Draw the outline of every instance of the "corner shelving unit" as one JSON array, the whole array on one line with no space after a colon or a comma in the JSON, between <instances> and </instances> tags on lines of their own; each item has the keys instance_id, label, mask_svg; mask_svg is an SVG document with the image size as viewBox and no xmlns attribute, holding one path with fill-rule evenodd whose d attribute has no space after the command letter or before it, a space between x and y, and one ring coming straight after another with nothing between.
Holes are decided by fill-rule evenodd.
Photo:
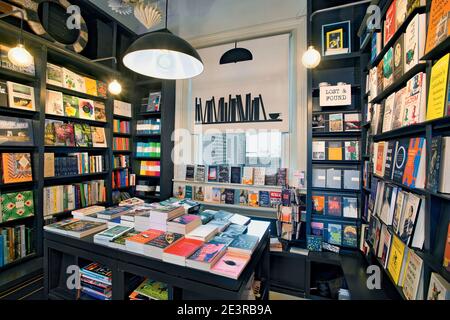
<instances>
[{"instance_id":1,"label":"corner shelving unit","mask_svg":"<svg viewBox=\"0 0 450 320\"><path fill-rule=\"evenodd\" d=\"M436 193L426 189L410 188L402 184L371 174L369 175L370 179L375 178L397 186L408 192L421 196L425 203L425 238L423 250L414 249L415 253L423 260L424 271L423 295L426 299L431 273L435 272L442 276L446 281L450 282L450 273L443 266L442 261L444 254L444 248L446 241L448 224L450 220L450 196L446 194ZM402 138L408 138L425 137L427 148L426 170L427 174L430 160L432 137L450 135L450 116L403 127L380 134L373 135L368 128L371 143L376 142L394 140ZM426 72L428 80L426 85L429 85L429 80L432 64L450 50L450 38L448 38L421 59L421 63L415 66L376 97L372 98L371 103L380 103L392 93L405 86L407 81L419 72ZM427 5L415 9L395 33L392 38L376 57L373 62L369 63L365 73L380 62L386 52L398 39L405 30L409 23L416 14L429 13L431 1L427 0ZM368 241L369 249L367 256L368 262L378 264L384 271L389 284L394 290L399 298L406 299L401 287L394 283L388 271L384 269L382 263ZM383 22L387 10L391 4L393 0L384 0L381 18ZM369 197L371 191L369 187L364 188L365 197ZM370 53L370 48L365 50Z\"/></svg>"}]
</instances>

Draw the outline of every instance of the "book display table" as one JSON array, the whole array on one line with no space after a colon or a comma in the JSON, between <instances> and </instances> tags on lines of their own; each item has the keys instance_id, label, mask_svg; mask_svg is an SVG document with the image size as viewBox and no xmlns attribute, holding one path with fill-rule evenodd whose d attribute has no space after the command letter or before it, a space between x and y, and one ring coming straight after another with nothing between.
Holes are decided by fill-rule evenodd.
<instances>
[{"instance_id":1,"label":"book display table","mask_svg":"<svg viewBox=\"0 0 450 320\"><path fill-rule=\"evenodd\" d=\"M85 295L77 296L78 290L68 288L75 282L76 268L68 268L72 266L82 267L92 262L98 262L109 268L112 272L112 300L127 300L129 295L137 285L133 279L137 276L147 278L166 283L169 288L169 300L186 299L203 299L230 300L245 299L245 293L254 274L261 282L261 299L268 299L270 257L269 256L269 224L267 223L265 230L249 262L237 280L207 272L177 265L121 250L116 249L94 243L92 236L79 239L44 231L44 294L50 299L63 300L92 299Z\"/></svg>"}]
</instances>

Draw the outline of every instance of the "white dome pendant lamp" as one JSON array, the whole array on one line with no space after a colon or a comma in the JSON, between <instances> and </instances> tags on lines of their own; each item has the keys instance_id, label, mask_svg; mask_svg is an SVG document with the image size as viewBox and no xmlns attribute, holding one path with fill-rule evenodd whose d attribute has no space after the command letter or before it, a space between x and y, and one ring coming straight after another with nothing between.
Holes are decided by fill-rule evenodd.
<instances>
[{"instance_id":1,"label":"white dome pendant lamp","mask_svg":"<svg viewBox=\"0 0 450 320\"><path fill-rule=\"evenodd\" d=\"M134 41L125 53L123 60L123 64L129 69L139 74L155 78L162 79L175 80L192 78L202 73L204 69L202 60L198 53L188 42L173 34L167 29L168 5L168 0L166 0L166 13L165 28L161 31L145 34Z\"/></svg>"}]
</instances>

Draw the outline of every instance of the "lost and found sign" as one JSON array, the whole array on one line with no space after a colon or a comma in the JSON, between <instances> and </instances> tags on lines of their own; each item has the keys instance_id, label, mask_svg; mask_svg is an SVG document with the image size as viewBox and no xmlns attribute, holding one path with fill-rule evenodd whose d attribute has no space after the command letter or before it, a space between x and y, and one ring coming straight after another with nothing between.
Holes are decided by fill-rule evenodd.
<instances>
[{"instance_id":1,"label":"lost and found sign","mask_svg":"<svg viewBox=\"0 0 450 320\"><path fill-rule=\"evenodd\" d=\"M351 85L344 84L346 85L326 86L320 87L320 106L346 106L352 104L351 95Z\"/></svg>"}]
</instances>

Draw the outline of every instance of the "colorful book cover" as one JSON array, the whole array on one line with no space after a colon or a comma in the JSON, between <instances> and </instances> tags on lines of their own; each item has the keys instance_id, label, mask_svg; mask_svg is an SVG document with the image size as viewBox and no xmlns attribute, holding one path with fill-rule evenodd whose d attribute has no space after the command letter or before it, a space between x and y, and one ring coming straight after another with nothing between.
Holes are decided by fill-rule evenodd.
<instances>
[{"instance_id":1,"label":"colorful book cover","mask_svg":"<svg viewBox=\"0 0 450 320\"><path fill-rule=\"evenodd\" d=\"M243 173L242 184L249 185L253 185L253 167L244 167Z\"/></svg>"},{"instance_id":2,"label":"colorful book cover","mask_svg":"<svg viewBox=\"0 0 450 320\"><path fill-rule=\"evenodd\" d=\"M245 251L251 253L256 247L259 241L259 237L253 235L245 234L240 234L234 237L234 241L229 245L230 251L236 251L234 250Z\"/></svg>"},{"instance_id":3,"label":"colorful book cover","mask_svg":"<svg viewBox=\"0 0 450 320\"><path fill-rule=\"evenodd\" d=\"M203 241L198 240L194 239L182 238L181 240L170 246L164 250L164 253L183 257L187 258L191 255L202 246L203 242Z\"/></svg>"},{"instance_id":4,"label":"colorful book cover","mask_svg":"<svg viewBox=\"0 0 450 320\"><path fill-rule=\"evenodd\" d=\"M411 188L420 187L422 186L417 186L417 180L419 177L420 171L425 169L421 166L421 162L423 162L422 156L425 156L425 138L412 138L410 142L408 149L408 153L407 160L404 171L402 183Z\"/></svg>"},{"instance_id":5,"label":"colorful book cover","mask_svg":"<svg viewBox=\"0 0 450 320\"><path fill-rule=\"evenodd\" d=\"M106 122L106 107L104 103L99 101L94 101L94 105L95 119L97 121Z\"/></svg>"},{"instance_id":6,"label":"colorful book cover","mask_svg":"<svg viewBox=\"0 0 450 320\"><path fill-rule=\"evenodd\" d=\"M3 181L5 184L12 183L28 182L33 180L32 171L31 155L28 153L3 153L2 156Z\"/></svg>"},{"instance_id":7,"label":"colorful book cover","mask_svg":"<svg viewBox=\"0 0 450 320\"><path fill-rule=\"evenodd\" d=\"M394 163L393 168L394 172L393 176L393 180L398 183L402 183L405 167L407 162L408 152L409 143L410 143L409 139L403 139L398 141L396 148L394 159Z\"/></svg>"},{"instance_id":8,"label":"colorful book cover","mask_svg":"<svg viewBox=\"0 0 450 320\"><path fill-rule=\"evenodd\" d=\"M307 240L307 249L314 252L318 252L322 251L322 246L323 238L322 236L312 235L308 235L306 236Z\"/></svg>"},{"instance_id":9,"label":"colorful book cover","mask_svg":"<svg viewBox=\"0 0 450 320\"><path fill-rule=\"evenodd\" d=\"M423 281L422 277L423 275L423 260L412 250L408 250L406 263L402 281L403 292L407 300L415 300L419 297L420 299L423 295L423 292L418 293L420 281Z\"/></svg>"},{"instance_id":10,"label":"colorful book cover","mask_svg":"<svg viewBox=\"0 0 450 320\"><path fill-rule=\"evenodd\" d=\"M330 224L332 223L328 224L328 241L330 244L339 245L339 247L342 243L342 225L338 224Z\"/></svg>"},{"instance_id":11,"label":"colorful book cover","mask_svg":"<svg viewBox=\"0 0 450 320\"><path fill-rule=\"evenodd\" d=\"M44 143L45 141L45 146L52 146L56 145L56 138L55 127L55 123L63 123L60 121L58 121L46 119L45 122L45 138Z\"/></svg>"},{"instance_id":12,"label":"colorful book cover","mask_svg":"<svg viewBox=\"0 0 450 320\"><path fill-rule=\"evenodd\" d=\"M277 208L281 203L281 192L277 191L271 191L270 194L270 199L271 207L273 208Z\"/></svg>"},{"instance_id":13,"label":"colorful book cover","mask_svg":"<svg viewBox=\"0 0 450 320\"><path fill-rule=\"evenodd\" d=\"M225 244L221 243L217 243L213 240L209 242L202 245L195 253L190 256L188 260L210 264L221 254L223 254L227 247Z\"/></svg>"},{"instance_id":14,"label":"colorful book cover","mask_svg":"<svg viewBox=\"0 0 450 320\"><path fill-rule=\"evenodd\" d=\"M386 15L384 23L384 47L388 43L395 33L396 31L396 1L394 0L388 9L386 13Z\"/></svg>"},{"instance_id":15,"label":"colorful book cover","mask_svg":"<svg viewBox=\"0 0 450 320\"><path fill-rule=\"evenodd\" d=\"M359 142L357 141L346 141L345 144L345 160L348 161L352 161L359 160Z\"/></svg>"},{"instance_id":16,"label":"colorful book cover","mask_svg":"<svg viewBox=\"0 0 450 320\"><path fill-rule=\"evenodd\" d=\"M400 79L404 73L404 35L403 35L399 37L399 38L396 42L393 49L393 70L394 72L393 81L396 81ZM398 3L401 0L397 0Z\"/></svg>"},{"instance_id":17,"label":"colorful book cover","mask_svg":"<svg viewBox=\"0 0 450 320\"><path fill-rule=\"evenodd\" d=\"M239 204L243 206L248 206L249 204L248 194L248 190L244 190L242 189L240 190L239 191Z\"/></svg>"},{"instance_id":18,"label":"colorful book cover","mask_svg":"<svg viewBox=\"0 0 450 320\"><path fill-rule=\"evenodd\" d=\"M230 183L235 184L241 184L242 171L242 167L238 166L232 166L230 170Z\"/></svg>"},{"instance_id":19,"label":"colorful book cover","mask_svg":"<svg viewBox=\"0 0 450 320\"><path fill-rule=\"evenodd\" d=\"M448 230L447 234L446 241L443 263L443 266L446 268L447 272L450 272L450 222L448 225Z\"/></svg>"},{"instance_id":20,"label":"colorful book cover","mask_svg":"<svg viewBox=\"0 0 450 320\"><path fill-rule=\"evenodd\" d=\"M65 116L70 117L79 118L79 100L78 98L73 96L63 95L64 111Z\"/></svg>"},{"instance_id":21,"label":"colorful book cover","mask_svg":"<svg viewBox=\"0 0 450 320\"><path fill-rule=\"evenodd\" d=\"M343 154L342 146L342 142L338 141L329 141L328 144L328 160L338 161L343 160L343 157L342 152Z\"/></svg>"},{"instance_id":22,"label":"colorful book cover","mask_svg":"<svg viewBox=\"0 0 450 320\"><path fill-rule=\"evenodd\" d=\"M358 200L357 198L349 197L343 197L343 216L347 218L358 218Z\"/></svg>"},{"instance_id":23,"label":"colorful book cover","mask_svg":"<svg viewBox=\"0 0 450 320\"><path fill-rule=\"evenodd\" d=\"M7 84L8 91L9 107L19 109L31 111L36 111L35 101L34 88L29 86L24 85L8 81Z\"/></svg>"},{"instance_id":24,"label":"colorful book cover","mask_svg":"<svg viewBox=\"0 0 450 320\"><path fill-rule=\"evenodd\" d=\"M218 262L211 268L211 272L227 277L235 279L238 279L240 275L250 260L250 256L243 254L239 254L230 252L226 252L224 256L222 256Z\"/></svg>"},{"instance_id":25,"label":"colorful book cover","mask_svg":"<svg viewBox=\"0 0 450 320\"><path fill-rule=\"evenodd\" d=\"M93 95L93 96L97 96L97 81L93 79L86 77L84 77L86 94Z\"/></svg>"},{"instance_id":26,"label":"colorful book cover","mask_svg":"<svg viewBox=\"0 0 450 320\"><path fill-rule=\"evenodd\" d=\"M47 63L47 76L46 83L57 86L62 87L63 85L63 73L62 68L56 65L49 63Z\"/></svg>"},{"instance_id":27,"label":"colorful book cover","mask_svg":"<svg viewBox=\"0 0 450 320\"><path fill-rule=\"evenodd\" d=\"M146 279L133 291L135 292L149 298L157 300L167 300L169 299L168 292L168 288L167 284L157 281L150 279Z\"/></svg>"},{"instance_id":28,"label":"colorful book cover","mask_svg":"<svg viewBox=\"0 0 450 320\"><path fill-rule=\"evenodd\" d=\"M341 203L342 198L339 196L328 196L327 209L327 215L340 217L341 215L342 209L342 205L341 207L342 201Z\"/></svg>"},{"instance_id":29,"label":"colorful book cover","mask_svg":"<svg viewBox=\"0 0 450 320\"><path fill-rule=\"evenodd\" d=\"M317 236L323 237L324 233L324 223L320 222L311 222L311 234Z\"/></svg>"},{"instance_id":30,"label":"colorful book cover","mask_svg":"<svg viewBox=\"0 0 450 320\"><path fill-rule=\"evenodd\" d=\"M283 186L283 187L287 185L288 184L287 169L288 168L278 168L277 175L277 185L279 186Z\"/></svg>"},{"instance_id":31,"label":"colorful book cover","mask_svg":"<svg viewBox=\"0 0 450 320\"><path fill-rule=\"evenodd\" d=\"M249 206L254 207L258 207L259 205L259 198L258 200L259 193L256 191L249 191L248 195L249 201Z\"/></svg>"},{"instance_id":32,"label":"colorful book cover","mask_svg":"<svg viewBox=\"0 0 450 320\"><path fill-rule=\"evenodd\" d=\"M312 196L312 208L313 214L322 215L324 214L325 204L325 196Z\"/></svg>"},{"instance_id":33,"label":"colorful book cover","mask_svg":"<svg viewBox=\"0 0 450 320\"><path fill-rule=\"evenodd\" d=\"M83 123L85 124L82 124L82 130L83 140L87 145L87 147L92 147L92 136L91 127L87 124Z\"/></svg>"},{"instance_id":34,"label":"colorful book cover","mask_svg":"<svg viewBox=\"0 0 450 320\"><path fill-rule=\"evenodd\" d=\"M92 141L93 147L98 148L106 148L107 146L107 144L105 132L105 128L101 127L91 127L92 135Z\"/></svg>"},{"instance_id":35,"label":"colorful book cover","mask_svg":"<svg viewBox=\"0 0 450 320\"><path fill-rule=\"evenodd\" d=\"M159 235L153 238L146 242L144 242L148 244L147 245L153 246L162 249L164 249L175 243L184 237L182 234L167 232L166 233L162 232Z\"/></svg>"},{"instance_id":36,"label":"colorful book cover","mask_svg":"<svg viewBox=\"0 0 450 320\"><path fill-rule=\"evenodd\" d=\"M82 119L91 120L95 120L94 102L92 100L86 99L79 99L79 117Z\"/></svg>"},{"instance_id":37,"label":"colorful book cover","mask_svg":"<svg viewBox=\"0 0 450 320\"><path fill-rule=\"evenodd\" d=\"M332 132L342 132L343 130L343 114L341 113L339 114L330 114L329 117L329 131Z\"/></svg>"},{"instance_id":38,"label":"colorful book cover","mask_svg":"<svg viewBox=\"0 0 450 320\"><path fill-rule=\"evenodd\" d=\"M33 146L33 123L31 119L12 118L10 117L0 116L0 146Z\"/></svg>"},{"instance_id":39,"label":"colorful book cover","mask_svg":"<svg viewBox=\"0 0 450 320\"><path fill-rule=\"evenodd\" d=\"M259 191L259 206L262 207L270 207L270 196L269 191Z\"/></svg>"},{"instance_id":40,"label":"colorful book cover","mask_svg":"<svg viewBox=\"0 0 450 320\"><path fill-rule=\"evenodd\" d=\"M388 87L393 83L394 75L394 63L393 48L390 48L386 53L383 58L383 88L387 88Z\"/></svg>"},{"instance_id":41,"label":"colorful book cover","mask_svg":"<svg viewBox=\"0 0 450 320\"><path fill-rule=\"evenodd\" d=\"M187 225L197 220L200 220L200 217L197 215L188 214L176 218L172 220L171 219L171 223L176 223L182 225Z\"/></svg>"},{"instance_id":42,"label":"colorful book cover","mask_svg":"<svg viewBox=\"0 0 450 320\"><path fill-rule=\"evenodd\" d=\"M348 225L344 226L342 243L343 245L344 246L354 248L358 247L357 246L357 230L356 226L355 226Z\"/></svg>"},{"instance_id":43,"label":"colorful book cover","mask_svg":"<svg viewBox=\"0 0 450 320\"><path fill-rule=\"evenodd\" d=\"M23 191L21 192L16 192L4 194L0 195L0 200L1 208L2 222L10 221L27 217L34 215L34 208L33 191Z\"/></svg>"},{"instance_id":44,"label":"colorful book cover","mask_svg":"<svg viewBox=\"0 0 450 320\"><path fill-rule=\"evenodd\" d=\"M159 230L151 229L146 231L145 231L138 234L132 237L127 238L126 242L133 242L137 243L144 244L148 243L164 234L164 232Z\"/></svg>"},{"instance_id":45,"label":"colorful book cover","mask_svg":"<svg viewBox=\"0 0 450 320\"><path fill-rule=\"evenodd\" d=\"M230 167L226 165L219 165L218 168L218 182L223 183L229 183L230 181Z\"/></svg>"},{"instance_id":46,"label":"colorful book cover","mask_svg":"<svg viewBox=\"0 0 450 320\"><path fill-rule=\"evenodd\" d=\"M443 117L446 113L447 95L447 86L448 80L449 68L450 52L436 62L432 68L430 82L430 86L428 100L426 120L432 120Z\"/></svg>"},{"instance_id":47,"label":"colorful book cover","mask_svg":"<svg viewBox=\"0 0 450 320\"><path fill-rule=\"evenodd\" d=\"M450 35L450 19L448 18L448 14L450 10L450 1L440 1L436 0L431 2L431 6L429 16L429 21L427 34L426 41L426 52L428 53L444 40Z\"/></svg>"},{"instance_id":48,"label":"colorful book cover","mask_svg":"<svg viewBox=\"0 0 450 320\"><path fill-rule=\"evenodd\" d=\"M97 88L98 96L105 98L107 98L108 85L104 82L102 81L98 81L97 79Z\"/></svg>"},{"instance_id":49,"label":"colorful book cover","mask_svg":"<svg viewBox=\"0 0 450 320\"><path fill-rule=\"evenodd\" d=\"M404 256L405 249L405 245L398 237L394 235L392 241L390 252L387 269L391 276L395 284L398 284L400 280L400 276L402 268Z\"/></svg>"},{"instance_id":50,"label":"colorful book cover","mask_svg":"<svg viewBox=\"0 0 450 320\"><path fill-rule=\"evenodd\" d=\"M209 166L208 169L208 182L216 182L217 180L217 171L218 167L216 166Z\"/></svg>"}]
</instances>

